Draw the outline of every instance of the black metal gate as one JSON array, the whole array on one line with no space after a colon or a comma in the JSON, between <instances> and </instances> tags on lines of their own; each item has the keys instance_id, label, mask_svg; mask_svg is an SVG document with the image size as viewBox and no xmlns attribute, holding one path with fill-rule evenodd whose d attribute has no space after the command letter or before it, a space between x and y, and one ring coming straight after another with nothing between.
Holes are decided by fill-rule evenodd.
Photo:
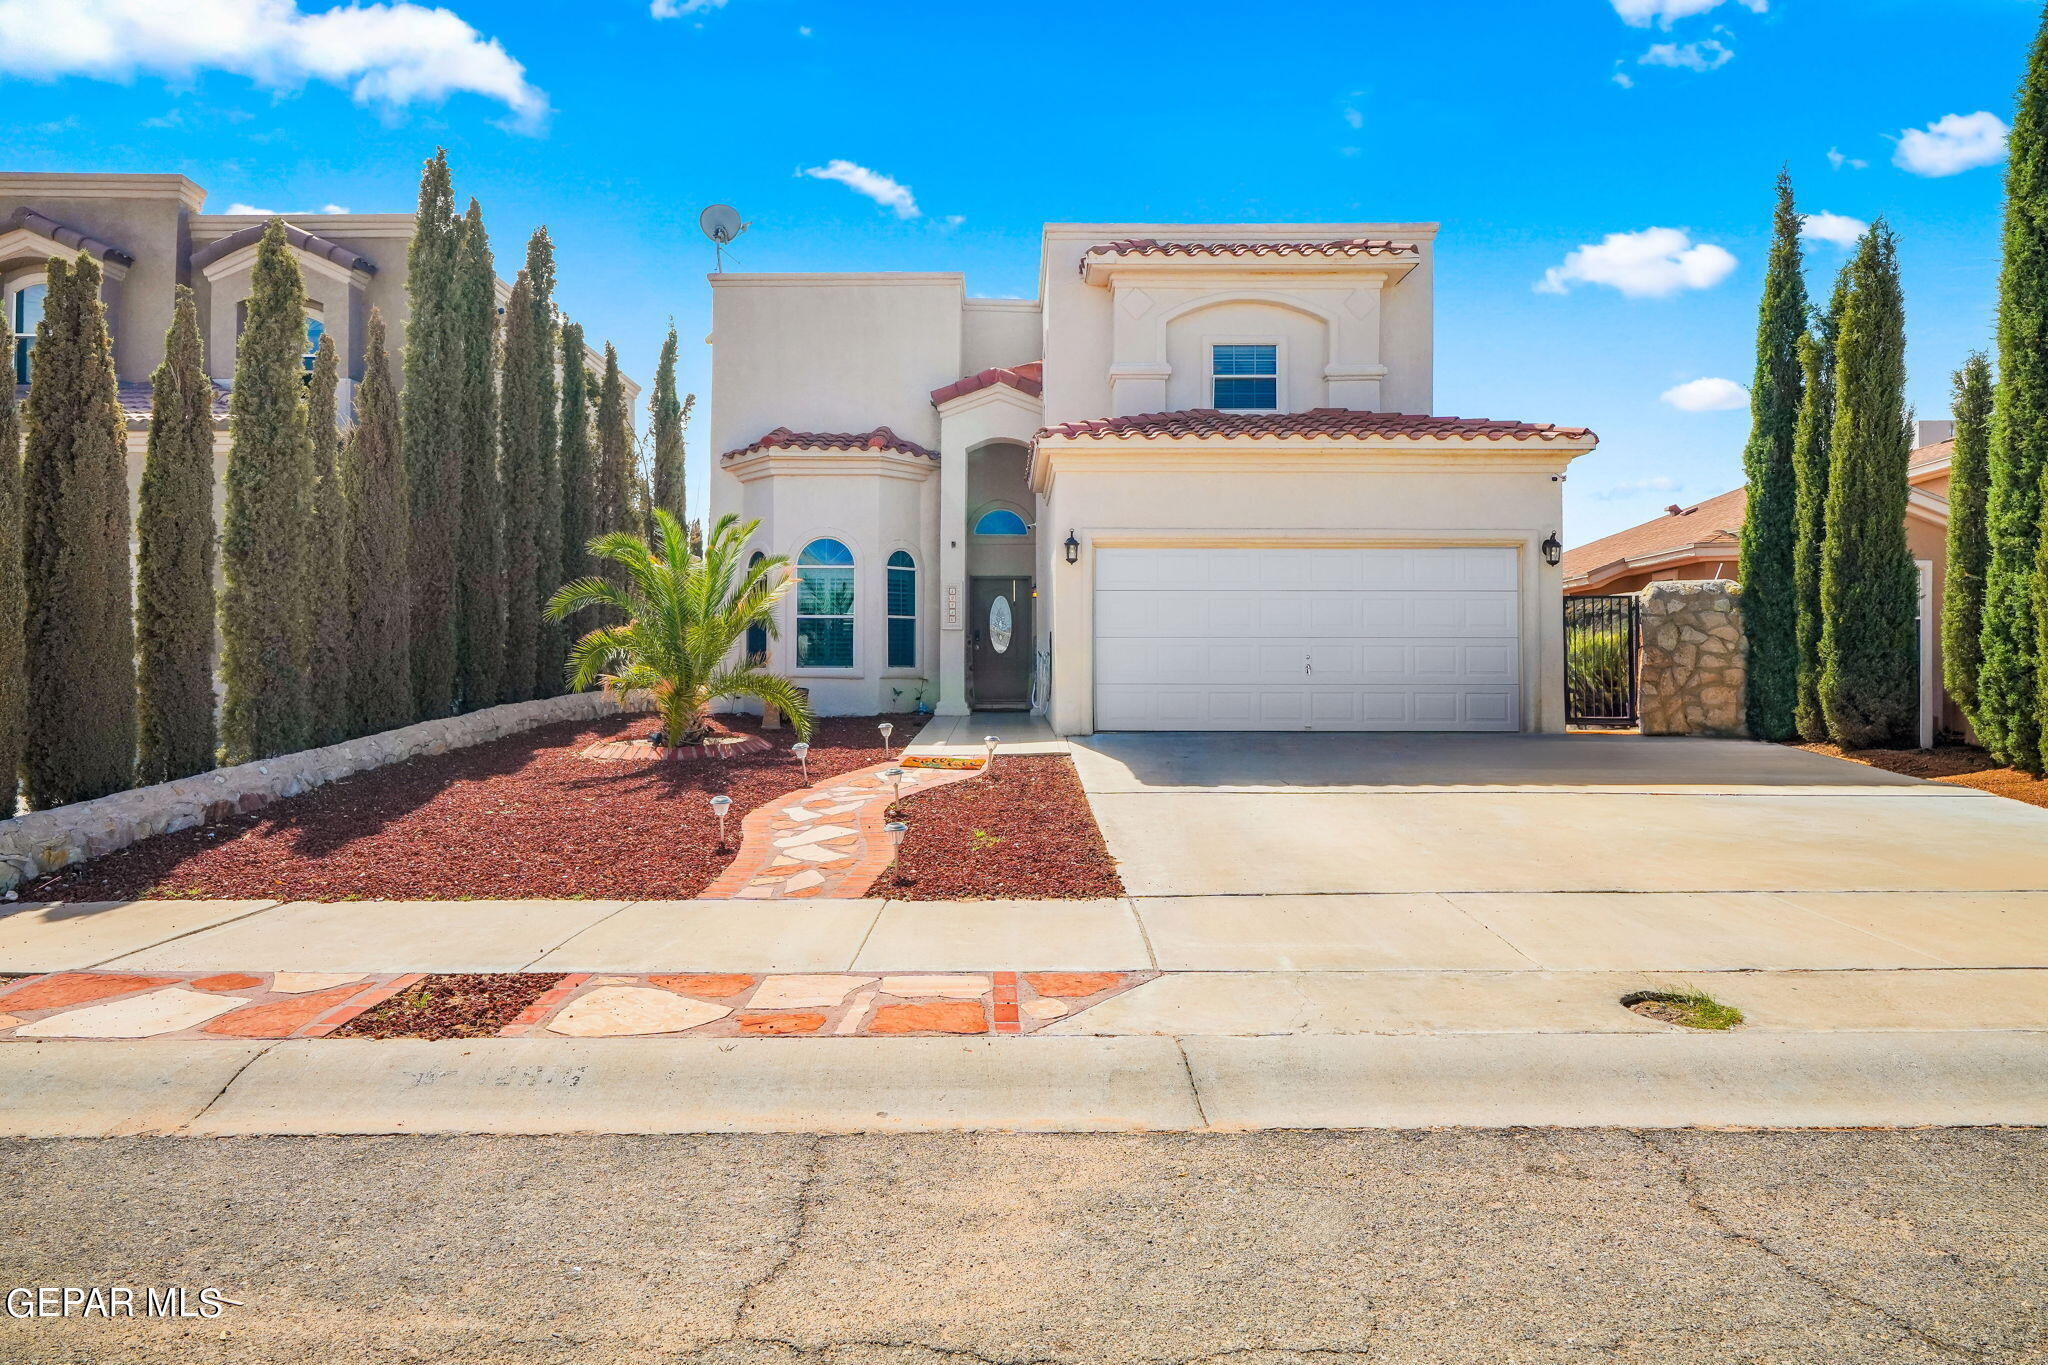
<instances>
[{"instance_id":1,"label":"black metal gate","mask_svg":"<svg viewBox=\"0 0 2048 1365\"><path fill-rule=\"evenodd\" d=\"M1571 725L1629 727L1639 723L1638 692L1639 598L1631 595L1566 597L1564 601L1566 721Z\"/></svg>"}]
</instances>

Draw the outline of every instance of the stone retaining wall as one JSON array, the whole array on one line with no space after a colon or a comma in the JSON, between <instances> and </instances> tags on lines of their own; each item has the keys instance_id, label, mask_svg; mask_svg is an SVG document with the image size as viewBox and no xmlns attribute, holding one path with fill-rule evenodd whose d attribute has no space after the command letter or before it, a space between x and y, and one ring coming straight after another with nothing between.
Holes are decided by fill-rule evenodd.
<instances>
[{"instance_id":1,"label":"stone retaining wall","mask_svg":"<svg viewBox=\"0 0 2048 1365\"><path fill-rule=\"evenodd\" d=\"M559 721L590 719L617 712L620 704L604 692L594 691L493 707L455 717L411 725L328 746L240 765L0 821L0 892L74 863L106 854L147 838L219 820L357 773L421 756L448 752Z\"/></svg>"},{"instance_id":2,"label":"stone retaining wall","mask_svg":"<svg viewBox=\"0 0 2048 1365\"><path fill-rule=\"evenodd\" d=\"M1746 645L1741 616L1740 584L1725 580L1655 582L1641 590L1640 701L1641 727L1645 735L1746 736Z\"/></svg>"}]
</instances>

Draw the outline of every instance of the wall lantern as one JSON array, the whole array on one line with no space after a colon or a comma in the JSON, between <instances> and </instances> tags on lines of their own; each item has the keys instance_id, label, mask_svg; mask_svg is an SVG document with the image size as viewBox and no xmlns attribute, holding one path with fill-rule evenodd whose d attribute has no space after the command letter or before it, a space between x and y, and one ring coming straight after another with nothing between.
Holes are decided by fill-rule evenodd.
<instances>
[{"instance_id":1,"label":"wall lantern","mask_svg":"<svg viewBox=\"0 0 2048 1365\"><path fill-rule=\"evenodd\" d=\"M1547 563L1552 566L1556 566L1561 563L1562 544L1557 534L1553 531L1542 543L1540 548Z\"/></svg>"},{"instance_id":2,"label":"wall lantern","mask_svg":"<svg viewBox=\"0 0 2048 1365\"><path fill-rule=\"evenodd\" d=\"M1077 563L1080 545L1071 528L1069 534L1064 543L1065 558L1067 563L1071 565Z\"/></svg>"}]
</instances>

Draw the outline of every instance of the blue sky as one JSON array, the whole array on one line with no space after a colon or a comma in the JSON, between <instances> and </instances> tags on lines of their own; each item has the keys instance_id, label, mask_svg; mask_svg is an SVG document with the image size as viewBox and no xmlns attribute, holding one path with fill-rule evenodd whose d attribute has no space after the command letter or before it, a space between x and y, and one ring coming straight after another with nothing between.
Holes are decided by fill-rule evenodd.
<instances>
[{"instance_id":1,"label":"blue sky","mask_svg":"<svg viewBox=\"0 0 2048 1365\"><path fill-rule=\"evenodd\" d=\"M734 202L755 225L735 251L741 269L961 269L976 295L1031 295L1039 225L1046 220L1440 220L1436 410L1592 425L1603 449L1576 465L1567 492L1567 539L1581 541L1737 484L1747 408L1685 411L1666 398L1741 401L1715 379L1747 384L1773 174L1788 164L1805 210L1865 221L1884 213L1899 231L1909 318L1910 397L1923 416L1947 416L1950 371L1988 339L1995 296L2002 126L2040 12L2030 0L1458 0L1397 10L1359 4L1115 6L840 5L819 0L448 0L447 9L280 0L0 0L0 87L11 115L5 169L184 172L210 190L209 209L408 209L422 157L446 144L461 194L481 199L508 278L531 226L546 221L560 247L562 304L646 381L670 316L682 330L685 387L708 388L708 247L694 225L704 203ZM1824 294L1845 250L1811 240L1809 284ZM703 423L692 439L692 486L702 506Z\"/></svg>"}]
</instances>

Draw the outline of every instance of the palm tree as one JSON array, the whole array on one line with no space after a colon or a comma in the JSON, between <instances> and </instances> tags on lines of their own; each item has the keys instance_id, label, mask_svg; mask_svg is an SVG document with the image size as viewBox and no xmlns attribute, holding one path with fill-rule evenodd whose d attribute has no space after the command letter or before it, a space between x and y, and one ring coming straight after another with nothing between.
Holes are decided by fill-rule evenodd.
<instances>
[{"instance_id":1,"label":"palm tree","mask_svg":"<svg viewBox=\"0 0 2048 1365\"><path fill-rule=\"evenodd\" d=\"M718 521L700 556L691 554L684 529L666 508L655 508L653 541L620 530L597 536L588 542L588 553L621 566L623 583L592 576L563 585L546 606L545 617L557 622L586 607L610 607L624 623L599 627L575 642L567 656L572 688L580 692L597 683L622 699L630 691L650 692L663 722L666 743L672 747L702 742L708 732L709 705L719 697L750 697L777 708L790 719L799 738L808 739L813 722L804 693L788 678L770 673L734 648L750 627L776 632L774 609L794 584L785 556L764 556L746 566L744 548L760 522L741 524L730 512Z\"/></svg>"}]
</instances>

